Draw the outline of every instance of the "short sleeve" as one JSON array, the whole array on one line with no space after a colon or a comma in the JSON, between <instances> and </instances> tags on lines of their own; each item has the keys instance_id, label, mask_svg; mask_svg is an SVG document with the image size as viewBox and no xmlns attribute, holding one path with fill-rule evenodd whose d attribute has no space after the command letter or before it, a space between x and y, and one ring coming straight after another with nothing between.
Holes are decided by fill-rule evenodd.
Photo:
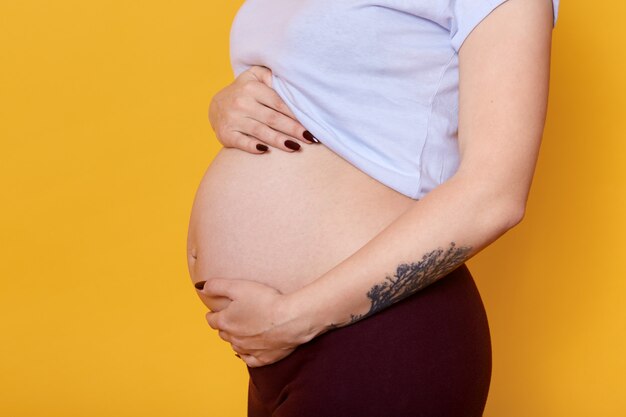
<instances>
[{"instance_id":1,"label":"short sleeve","mask_svg":"<svg viewBox=\"0 0 626 417\"><path fill-rule=\"evenodd\" d=\"M450 0L451 26L451 46L458 52L467 37L477 25L493 11L497 7L508 0ZM556 24L558 15L559 0L552 0L553 10L553 28Z\"/></svg>"}]
</instances>

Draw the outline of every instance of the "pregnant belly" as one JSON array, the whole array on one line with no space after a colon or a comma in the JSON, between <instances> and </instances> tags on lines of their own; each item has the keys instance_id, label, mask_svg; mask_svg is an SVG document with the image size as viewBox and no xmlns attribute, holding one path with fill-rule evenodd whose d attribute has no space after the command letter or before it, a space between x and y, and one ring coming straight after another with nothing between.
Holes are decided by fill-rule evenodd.
<instances>
[{"instance_id":1,"label":"pregnant belly","mask_svg":"<svg viewBox=\"0 0 626 417\"><path fill-rule=\"evenodd\" d=\"M207 169L197 191L191 213L188 235L188 259L191 278L195 282L214 277L251 279L270 285L285 293L297 289L320 276L354 253L412 205L414 201L368 176L323 145L304 145L300 151L291 153L272 148L267 154L257 155L231 148L222 148Z\"/></svg>"}]
</instances>

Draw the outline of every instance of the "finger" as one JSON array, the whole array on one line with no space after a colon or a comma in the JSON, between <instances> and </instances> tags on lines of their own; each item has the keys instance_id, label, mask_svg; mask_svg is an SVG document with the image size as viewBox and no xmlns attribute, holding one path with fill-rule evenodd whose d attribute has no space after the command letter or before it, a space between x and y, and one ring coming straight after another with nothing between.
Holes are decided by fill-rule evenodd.
<instances>
[{"instance_id":1,"label":"finger","mask_svg":"<svg viewBox=\"0 0 626 417\"><path fill-rule=\"evenodd\" d=\"M276 131L280 132L288 136L304 142L308 144L319 142L310 132L308 132L300 122L289 117L271 107L269 107L262 103L258 103L261 104L252 110L252 118L270 127Z\"/></svg>"},{"instance_id":2,"label":"finger","mask_svg":"<svg viewBox=\"0 0 626 417\"><path fill-rule=\"evenodd\" d=\"M218 334L221 339L231 344L231 348L237 353L240 354L253 355L257 356L267 349L256 349L248 348L244 347L239 344L235 343L236 338L229 333L223 330L218 330Z\"/></svg>"},{"instance_id":3,"label":"finger","mask_svg":"<svg viewBox=\"0 0 626 417\"><path fill-rule=\"evenodd\" d=\"M255 357L251 355L240 355L242 360L246 363L247 366L252 368L254 367L258 367L263 366L263 363Z\"/></svg>"},{"instance_id":4,"label":"finger","mask_svg":"<svg viewBox=\"0 0 626 417\"><path fill-rule=\"evenodd\" d=\"M236 148L251 153L257 154L261 154L266 153L269 149L268 144L263 141L256 138L246 133L239 131L232 131L229 135L228 142L232 144L224 147Z\"/></svg>"},{"instance_id":5,"label":"finger","mask_svg":"<svg viewBox=\"0 0 626 417\"><path fill-rule=\"evenodd\" d=\"M230 334L227 332L223 330L219 329L218 332L218 336L223 340L229 343L231 343L232 339Z\"/></svg>"},{"instance_id":6,"label":"finger","mask_svg":"<svg viewBox=\"0 0 626 417\"><path fill-rule=\"evenodd\" d=\"M231 332L228 332L229 342L232 346L236 346L240 349L244 350L244 353L250 354L254 354L271 350L277 350L276 348L268 345L268 344L255 340L254 337L239 337L235 335Z\"/></svg>"},{"instance_id":7,"label":"finger","mask_svg":"<svg viewBox=\"0 0 626 417\"><path fill-rule=\"evenodd\" d=\"M217 297L227 297L233 300L236 298L236 283L233 279L217 278L211 278L206 281L201 291L200 292L208 296Z\"/></svg>"},{"instance_id":8,"label":"finger","mask_svg":"<svg viewBox=\"0 0 626 417\"><path fill-rule=\"evenodd\" d=\"M242 355L253 355L261 353L259 352L261 351L247 349L243 348L240 346L233 344L231 344L231 348L238 354L241 356Z\"/></svg>"},{"instance_id":9,"label":"finger","mask_svg":"<svg viewBox=\"0 0 626 417\"><path fill-rule=\"evenodd\" d=\"M246 362L250 367L257 367L269 365L278 361L282 359L286 356L284 352L274 351L275 352L267 351L260 351L260 352L247 355L247 354L240 355Z\"/></svg>"},{"instance_id":10,"label":"finger","mask_svg":"<svg viewBox=\"0 0 626 417\"><path fill-rule=\"evenodd\" d=\"M276 91L261 84L254 96L258 102L267 108L285 116L287 119L280 119L284 121L283 126L277 126L278 129L289 135L299 139L303 138L306 139L303 135L306 129L287 105L284 100L280 97Z\"/></svg>"},{"instance_id":11,"label":"finger","mask_svg":"<svg viewBox=\"0 0 626 417\"><path fill-rule=\"evenodd\" d=\"M298 143L297 139L281 132L273 129L264 123L249 117L242 121L243 130L252 137L261 141L268 145L269 145L287 152L293 152L299 150L301 146Z\"/></svg>"},{"instance_id":12,"label":"finger","mask_svg":"<svg viewBox=\"0 0 626 417\"><path fill-rule=\"evenodd\" d=\"M223 327L221 321L221 314L223 313L217 312L208 312L205 316L208 324L212 329L217 330L223 329Z\"/></svg>"},{"instance_id":13,"label":"finger","mask_svg":"<svg viewBox=\"0 0 626 417\"><path fill-rule=\"evenodd\" d=\"M243 97L247 98L251 98L260 104L283 114L287 116L297 123L301 127L301 131L296 136L301 138L305 128L300 123L295 115L290 108L276 91L264 83L256 79L254 80L241 81L240 96L239 106L242 108L249 104L249 100L244 100Z\"/></svg>"},{"instance_id":14,"label":"finger","mask_svg":"<svg viewBox=\"0 0 626 417\"><path fill-rule=\"evenodd\" d=\"M227 308L232 301L229 297L216 296L218 297L209 296L201 292L197 295L201 298L200 299L208 309L212 312L218 312Z\"/></svg>"},{"instance_id":15,"label":"finger","mask_svg":"<svg viewBox=\"0 0 626 417\"><path fill-rule=\"evenodd\" d=\"M280 132L297 140L307 143L320 143L319 139L315 138L300 122L276 91L260 81L248 78L240 81L238 106L241 113L246 114L263 124L271 127L275 130ZM242 133L248 134L268 143L265 138L251 131L249 127L246 129L236 129ZM240 125L242 119L238 119L236 124ZM272 144L277 147L275 142Z\"/></svg>"}]
</instances>

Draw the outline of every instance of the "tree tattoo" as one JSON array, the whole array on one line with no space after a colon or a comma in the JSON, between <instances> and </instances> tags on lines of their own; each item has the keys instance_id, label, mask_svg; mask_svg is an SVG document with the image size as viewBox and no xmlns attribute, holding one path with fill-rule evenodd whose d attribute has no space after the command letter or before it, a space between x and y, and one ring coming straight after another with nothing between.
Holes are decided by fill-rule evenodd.
<instances>
[{"instance_id":1,"label":"tree tattoo","mask_svg":"<svg viewBox=\"0 0 626 417\"><path fill-rule=\"evenodd\" d=\"M455 242L451 242L449 249L438 248L424 255L419 262L399 265L393 277L386 276L385 281L375 285L367 292L367 296L371 301L371 307L367 313L357 315L351 314L351 319L346 325L352 324L357 321L376 313L416 292L431 284L455 269L467 260L471 247L457 247ZM338 325L332 325L334 329Z\"/></svg>"}]
</instances>

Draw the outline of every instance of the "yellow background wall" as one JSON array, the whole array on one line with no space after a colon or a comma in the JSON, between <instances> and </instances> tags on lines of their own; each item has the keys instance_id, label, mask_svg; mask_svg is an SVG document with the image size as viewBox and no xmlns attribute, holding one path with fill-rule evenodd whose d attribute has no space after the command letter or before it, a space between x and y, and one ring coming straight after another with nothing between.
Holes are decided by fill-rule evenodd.
<instances>
[{"instance_id":1,"label":"yellow background wall","mask_svg":"<svg viewBox=\"0 0 626 417\"><path fill-rule=\"evenodd\" d=\"M0 1L0 416L121 416L244 416L247 378L244 365L204 322L204 309L191 287L187 273L185 248L187 223L194 192L204 170L219 148L206 117L210 96L232 80L228 57L228 31L240 1L36 0ZM626 222L626 140L623 124L626 117L626 58L624 54L626 5L622 0L607 0L601 7L584 0L563 1L554 39L552 85L545 139L525 221L470 262L489 313L494 349L494 369L486 417L626 416L626 267L624 263Z\"/></svg>"}]
</instances>

